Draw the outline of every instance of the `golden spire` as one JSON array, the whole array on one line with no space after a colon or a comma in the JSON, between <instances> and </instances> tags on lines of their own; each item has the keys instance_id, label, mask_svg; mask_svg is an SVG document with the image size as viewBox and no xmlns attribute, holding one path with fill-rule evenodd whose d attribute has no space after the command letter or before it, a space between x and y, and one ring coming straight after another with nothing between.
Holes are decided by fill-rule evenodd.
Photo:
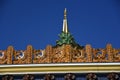
<instances>
[{"instance_id":1,"label":"golden spire","mask_svg":"<svg viewBox=\"0 0 120 80\"><path fill-rule=\"evenodd\" d=\"M67 17L67 12L66 7L64 11L64 15L63 26L63 32L68 33L68 28L67 23L67 19L66 15Z\"/></svg>"},{"instance_id":2,"label":"golden spire","mask_svg":"<svg viewBox=\"0 0 120 80\"><path fill-rule=\"evenodd\" d=\"M67 14L66 9L65 7L64 14L64 19L66 19Z\"/></svg>"}]
</instances>

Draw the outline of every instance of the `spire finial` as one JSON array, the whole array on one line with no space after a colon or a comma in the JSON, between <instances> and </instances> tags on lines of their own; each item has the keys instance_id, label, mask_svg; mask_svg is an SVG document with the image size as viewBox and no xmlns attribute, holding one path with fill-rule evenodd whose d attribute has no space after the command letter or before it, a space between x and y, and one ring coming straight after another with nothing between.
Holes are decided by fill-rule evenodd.
<instances>
[{"instance_id":1,"label":"spire finial","mask_svg":"<svg viewBox=\"0 0 120 80\"><path fill-rule=\"evenodd\" d=\"M66 13L67 15L67 10L65 7L64 14L63 27L63 32L68 33L68 29L67 20L66 15L67 17Z\"/></svg>"},{"instance_id":2,"label":"spire finial","mask_svg":"<svg viewBox=\"0 0 120 80\"><path fill-rule=\"evenodd\" d=\"M62 32L63 33L59 34L60 39L56 41L56 45L57 43L56 48L58 45L58 47L63 45L66 44L64 45L68 44L66 45L72 45L70 46L77 48L75 49L80 49L78 48L83 49L83 46L81 46L75 42L75 41L72 35L70 34L67 23L67 9L65 7L64 12L63 26Z\"/></svg>"},{"instance_id":3,"label":"spire finial","mask_svg":"<svg viewBox=\"0 0 120 80\"><path fill-rule=\"evenodd\" d=\"M65 7L64 14L64 19L66 19L67 13L67 9Z\"/></svg>"}]
</instances>

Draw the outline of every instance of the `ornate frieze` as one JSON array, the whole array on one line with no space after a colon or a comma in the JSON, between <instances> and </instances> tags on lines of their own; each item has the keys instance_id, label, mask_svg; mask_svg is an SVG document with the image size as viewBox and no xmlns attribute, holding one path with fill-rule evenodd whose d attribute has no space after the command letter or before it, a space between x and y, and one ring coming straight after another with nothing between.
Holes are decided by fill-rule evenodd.
<instances>
[{"instance_id":1,"label":"ornate frieze","mask_svg":"<svg viewBox=\"0 0 120 80\"><path fill-rule=\"evenodd\" d=\"M120 62L120 49L118 49L112 48L111 44L109 44L105 47L107 48L101 49L102 48L98 49L92 48L91 45L86 45L85 48L81 49L76 48L71 46L72 45L65 45L57 47L53 47L50 45L47 46L46 49L43 50L39 49L41 50L36 50L30 45L28 45L26 50L16 50L11 46L9 46L7 50L0 50L0 64L24 64L41 63L70 63L87 62Z\"/></svg>"}]
</instances>

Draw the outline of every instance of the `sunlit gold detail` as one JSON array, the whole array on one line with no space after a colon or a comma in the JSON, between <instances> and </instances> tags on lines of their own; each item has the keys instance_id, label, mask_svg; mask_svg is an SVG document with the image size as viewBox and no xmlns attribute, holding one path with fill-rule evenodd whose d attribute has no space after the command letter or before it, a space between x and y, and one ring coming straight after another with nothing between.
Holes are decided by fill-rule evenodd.
<instances>
[{"instance_id":1,"label":"sunlit gold detail","mask_svg":"<svg viewBox=\"0 0 120 80\"><path fill-rule=\"evenodd\" d=\"M90 72L88 71L93 72L116 72L120 71L120 64L118 65L108 65L110 66L106 65L89 65L91 64L87 65L66 65L62 64L64 65L54 66L56 65L50 66L29 66L31 65L27 66L18 66L8 67L10 66L6 67L0 67L0 73L5 73L3 74L7 73L5 74L10 73L15 73L24 72L28 73L33 72L53 72L51 73L58 72L64 73L69 72L80 72L78 73L85 72Z\"/></svg>"},{"instance_id":2,"label":"sunlit gold detail","mask_svg":"<svg viewBox=\"0 0 120 80\"><path fill-rule=\"evenodd\" d=\"M67 20L67 10L65 7L64 14L63 27L63 32L68 33L68 29Z\"/></svg>"}]
</instances>

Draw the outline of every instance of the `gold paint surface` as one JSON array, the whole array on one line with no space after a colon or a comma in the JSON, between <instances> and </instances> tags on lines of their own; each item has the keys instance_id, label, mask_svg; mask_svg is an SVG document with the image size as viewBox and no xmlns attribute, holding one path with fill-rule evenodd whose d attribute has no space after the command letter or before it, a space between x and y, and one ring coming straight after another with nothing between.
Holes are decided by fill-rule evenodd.
<instances>
[{"instance_id":1,"label":"gold paint surface","mask_svg":"<svg viewBox=\"0 0 120 80\"><path fill-rule=\"evenodd\" d=\"M59 66L27 66L23 67L25 66L20 66L6 67L0 67L0 73L15 73L24 72L22 73L27 72L42 72L40 73L45 72L85 72L89 71L93 72L91 71L95 72L93 71L97 72L101 72L102 70L102 72L113 71L113 72L117 71L118 72L119 71L120 73L120 65L108 65L110 66L106 65L98 65L100 66L96 65L98 66L92 65L83 65L85 66L76 65L72 66L74 65L70 66L72 65L63 66L65 65L61 65Z\"/></svg>"}]
</instances>

